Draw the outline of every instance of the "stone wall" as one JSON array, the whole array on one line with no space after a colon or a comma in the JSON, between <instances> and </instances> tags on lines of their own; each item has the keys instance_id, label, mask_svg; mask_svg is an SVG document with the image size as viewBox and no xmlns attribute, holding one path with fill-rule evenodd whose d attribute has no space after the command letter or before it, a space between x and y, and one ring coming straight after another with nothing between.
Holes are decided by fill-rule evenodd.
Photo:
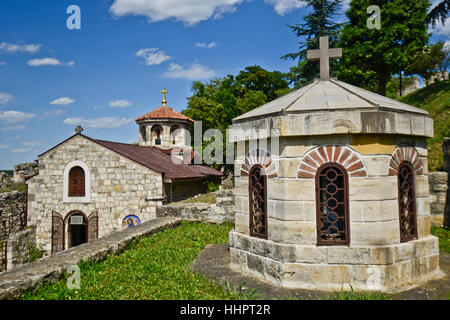
<instances>
[{"instance_id":1,"label":"stone wall","mask_svg":"<svg viewBox=\"0 0 450 320\"><path fill-rule=\"evenodd\" d=\"M444 214L446 206L446 201L448 189L448 172L430 172L429 175L430 197L430 210L432 219L431 221L432 225L436 225L439 226L443 225L444 219Z\"/></svg>"},{"instance_id":2,"label":"stone wall","mask_svg":"<svg viewBox=\"0 0 450 320\"><path fill-rule=\"evenodd\" d=\"M71 266L76 265L81 261L92 261L96 262L104 259L109 255L117 254L123 251L131 242L169 228L173 228L181 224L179 219L162 218L158 219L154 219L140 225L117 232L103 239L97 239L92 242L83 244L39 260L35 262L6 272L0 273L0 300L11 299L18 299L28 290L32 290L38 288L42 283L45 285L58 281L67 269Z\"/></svg>"},{"instance_id":3,"label":"stone wall","mask_svg":"<svg viewBox=\"0 0 450 320\"><path fill-rule=\"evenodd\" d=\"M36 228L33 226L25 229L10 236L8 240L8 248L7 259L8 263L7 270L11 270L20 266L31 262L30 250L36 247Z\"/></svg>"},{"instance_id":4,"label":"stone wall","mask_svg":"<svg viewBox=\"0 0 450 320\"><path fill-rule=\"evenodd\" d=\"M14 191L11 192L0 194L0 240L6 239L12 234L20 231L24 229L25 223L26 201L26 193L22 192Z\"/></svg>"},{"instance_id":5,"label":"stone wall","mask_svg":"<svg viewBox=\"0 0 450 320\"><path fill-rule=\"evenodd\" d=\"M200 203L187 204L185 203L173 203L157 208L157 217L178 217L184 220L191 221L199 221L222 224L226 221L230 222L234 222L234 201L233 192L230 190L221 190L216 192L216 204Z\"/></svg>"},{"instance_id":6,"label":"stone wall","mask_svg":"<svg viewBox=\"0 0 450 320\"><path fill-rule=\"evenodd\" d=\"M28 225L36 225L37 246L47 254L51 252L51 242L52 212L56 211L64 218L74 211L81 211L87 216L94 212L98 212L98 236L103 237L111 233L121 230L123 219L129 215L137 215L143 223L156 216L156 207L162 205L163 192L161 175L114 152L82 136L75 136L69 140L43 155L39 159L39 174L28 180ZM86 195L90 191L90 199L65 198L68 189L63 190L65 169L72 163L79 163L83 163L90 172L86 176ZM66 235L66 249L69 237ZM66 225L66 234L68 229Z\"/></svg>"},{"instance_id":7,"label":"stone wall","mask_svg":"<svg viewBox=\"0 0 450 320\"><path fill-rule=\"evenodd\" d=\"M3 172L0 172L0 188L4 188L9 187L12 183L12 181L10 177L7 173Z\"/></svg>"},{"instance_id":8,"label":"stone wall","mask_svg":"<svg viewBox=\"0 0 450 320\"><path fill-rule=\"evenodd\" d=\"M14 166L14 174L13 179L15 183L24 183L25 181L25 177L31 176L36 174L39 173L39 169L38 164L34 163L25 163L23 164L19 164Z\"/></svg>"}]
</instances>

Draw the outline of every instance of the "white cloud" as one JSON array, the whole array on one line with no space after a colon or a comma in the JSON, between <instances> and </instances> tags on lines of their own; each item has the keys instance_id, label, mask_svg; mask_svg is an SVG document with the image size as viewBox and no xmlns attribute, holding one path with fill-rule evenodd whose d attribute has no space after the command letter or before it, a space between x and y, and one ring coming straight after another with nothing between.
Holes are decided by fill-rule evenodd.
<instances>
[{"instance_id":1,"label":"white cloud","mask_svg":"<svg viewBox=\"0 0 450 320\"><path fill-rule=\"evenodd\" d=\"M128 124L132 122L132 119L119 118L115 117L109 117L94 119L87 119L80 117L75 118L69 118L64 120L63 124L75 126L79 125L97 129L118 128Z\"/></svg>"},{"instance_id":2,"label":"white cloud","mask_svg":"<svg viewBox=\"0 0 450 320\"><path fill-rule=\"evenodd\" d=\"M8 64L6 62L2 61L0 61L0 66L5 66Z\"/></svg>"},{"instance_id":3,"label":"white cloud","mask_svg":"<svg viewBox=\"0 0 450 320\"><path fill-rule=\"evenodd\" d=\"M27 127L24 125L14 125L16 126L12 126L0 127L0 131L12 131L23 130Z\"/></svg>"},{"instance_id":4,"label":"white cloud","mask_svg":"<svg viewBox=\"0 0 450 320\"><path fill-rule=\"evenodd\" d=\"M188 25L193 25L205 20L212 18L220 18L223 14L235 11L237 5L243 2L243 0L115 0L109 11L117 17L129 15L140 15L148 17L149 22L155 22L173 18Z\"/></svg>"},{"instance_id":5,"label":"white cloud","mask_svg":"<svg viewBox=\"0 0 450 320\"><path fill-rule=\"evenodd\" d=\"M441 22L437 23L436 27L433 31L433 34L438 35L450 35L450 17L445 20L445 24L444 26Z\"/></svg>"},{"instance_id":6,"label":"white cloud","mask_svg":"<svg viewBox=\"0 0 450 320\"><path fill-rule=\"evenodd\" d=\"M33 67L44 66L68 66L73 67L75 63L74 61L66 62L62 62L59 60L55 58L44 58L40 59L35 59L28 61L28 65Z\"/></svg>"},{"instance_id":7,"label":"white cloud","mask_svg":"<svg viewBox=\"0 0 450 320\"><path fill-rule=\"evenodd\" d=\"M274 7L274 9L279 15L283 16L288 13L292 11L303 7L306 6L306 3L302 1L296 0L264 0L265 2L266 3Z\"/></svg>"},{"instance_id":8,"label":"white cloud","mask_svg":"<svg viewBox=\"0 0 450 320\"><path fill-rule=\"evenodd\" d=\"M19 148L15 149L12 149L12 152L15 153L24 153L29 152L33 149L29 148Z\"/></svg>"},{"instance_id":9,"label":"white cloud","mask_svg":"<svg viewBox=\"0 0 450 320\"><path fill-rule=\"evenodd\" d=\"M169 67L168 71L165 72L164 77L178 79L182 78L192 80L210 79L216 76L216 72L208 68L197 63L192 64L190 67L186 68L175 63L171 63Z\"/></svg>"},{"instance_id":10,"label":"white cloud","mask_svg":"<svg viewBox=\"0 0 450 320\"><path fill-rule=\"evenodd\" d=\"M212 42L208 44L204 42L198 43L200 42L196 42L195 44L197 47L204 48L209 48L207 49L212 48L217 47L217 46L216 42Z\"/></svg>"},{"instance_id":11,"label":"white cloud","mask_svg":"<svg viewBox=\"0 0 450 320\"><path fill-rule=\"evenodd\" d=\"M22 52L31 53L35 53L39 51L43 45L39 44L14 44L5 42L1 42L3 43L0 43L0 52L13 53Z\"/></svg>"},{"instance_id":12,"label":"white cloud","mask_svg":"<svg viewBox=\"0 0 450 320\"><path fill-rule=\"evenodd\" d=\"M33 147L41 145L42 143L38 141L29 141L27 142L26 142L21 143L25 146L29 147Z\"/></svg>"},{"instance_id":13,"label":"white cloud","mask_svg":"<svg viewBox=\"0 0 450 320\"><path fill-rule=\"evenodd\" d=\"M156 48L146 48L144 49L140 49L136 54L137 57L140 57L144 59L146 65L150 66L154 65L158 65L172 58L163 51Z\"/></svg>"},{"instance_id":14,"label":"white cloud","mask_svg":"<svg viewBox=\"0 0 450 320\"><path fill-rule=\"evenodd\" d=\"M54 110L46 111L44 115L43 114L43 118L50 116L56 116L60 115L64 113L64 110L60 109L56 109L58 110Z\"/></svg>"},{"instance_id":15,"label":"white cloud","mask_svg":"<svg viewBox=\"0 0 450 320\"><path fill-rule=\"evenodd\" d=\"M62 97L50 102L50 104L55 105L63 106L67 106L75 102L75 100L67 97Z\"/></svg>"},{"instance_id":16,"label":"white cloud","mask_svg":"<svg viewBox=\"0 0 450 320\"><path fill-rule=\"evenodd\" d=\"M118 100L114 100L109 102L109 106L111 107L120 108L124 108L129 107L133 105L132 103L126 100L122 99Z\"/></svg>"},{"instance_id":17,"label":"white cloud","mask_svg":"<svg viewBox=\"0 0 450 320\"><path fill-rule=\"evenodd\" d=\"M0 149L6 149L10 147L7 145L0 145Z\"/></svg>"},{"instance_id":18,"label":"white cloud","mask_svg":"<svg viewBox=\"0 0 450 320\"><path fill-rule=\"evenodd\" d=\"M18 111L0 111L0 121L7 124L15 123L28 120L36 117L36 115L31 113L26 113Z\"/></svg>"},{"instance_id":19,"label":"white cloud","mask_svg":"<svg viewBox=\"0 0 450 320\"><path fill-rule=\"evenodd\" d=\"M7 93L0 92L0 104L5 104L9 102L13 99L13 96Z\"/></svg>"}]
</instances>

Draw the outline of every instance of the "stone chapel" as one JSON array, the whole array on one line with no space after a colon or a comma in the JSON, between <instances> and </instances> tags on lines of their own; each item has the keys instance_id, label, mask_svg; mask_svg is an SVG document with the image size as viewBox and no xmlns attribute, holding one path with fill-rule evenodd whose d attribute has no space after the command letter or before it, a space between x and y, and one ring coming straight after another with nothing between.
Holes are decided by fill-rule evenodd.
<instances>
[{"instance_id":1,"label":"stone chapel","mask_svg":"<svg viewBox=\"0 0 450 320\"><path fill-rule=\"evenodd\" d=\"M329 77L329 59L342 56L342 49L328 49L328 37L320 37L320 50L308 51L308 60L320 60L320 78L308 85L235 118L231 127L231 140L236 144L237 156L235 163L235 228L230 233L231 268L284 287L310 289L339 290L346 284L351 284L355 290L394 290L414 285L440 276L438 239L430 234L430 208L427 155L427 138L433 137L433 122L427 112ZM258 138L269 138L266 148L262 148L252 141ZM279 150L271 150L271 140L276 136L279 141Z\"/></svg>"},{"instance_id":2,"label":"stone chapel","mask_svg":"<svg viewBox=\"0 0 450 320\"><path fill-rule=\"evenodd\" d=\"M142 223L156 217L156 208L164 203L187 198L205 192L207 188L205 181L211 180L218 181L223 173L206 166L191 164L194 154L190 146L189 128L193 120L168 106L165 95L168 92L164 88L162 106L136 119L139 126L140 140L138 144L128 144L95 139L82 134L82 128L78 127L74 135L42 154L38 156L39 173L27 178L28 193L27 202L27 225L36 225L36 244L47 256L133 225Z\"/></svg>"}]
</instances>

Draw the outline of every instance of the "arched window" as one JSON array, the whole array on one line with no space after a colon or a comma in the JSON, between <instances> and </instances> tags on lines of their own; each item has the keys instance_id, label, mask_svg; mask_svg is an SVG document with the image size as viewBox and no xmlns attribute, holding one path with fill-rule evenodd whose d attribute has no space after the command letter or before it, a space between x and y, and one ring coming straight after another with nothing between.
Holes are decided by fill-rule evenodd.
<instances>
[{"instance_id":1,"label":"arched window","mask_svg":"<svg viewBox=\"0 0 450 320\"><path fill-rule=\"evenodd\" d=\"M252 167L249 173L249 217L250 235L256 237L267 239L268 230L267 229L267 178L265 170L262 166L257 164Z\"/></svg>"},{"instance_id":2,"label":"arched window","mask_svg":"<svg viewBox=\"0 0 450 320\"><path fill-rule=\"evenodd\" d=\"M175 145L177 141L176 137L177 139L177 133L178 135L180 134L179 131L175 131L180 129L181 128L177 125L173 125L175 126L172 126L170 131L171 135L171 142L174 146Z\"/></svg>"},{"instance_id":3,"label":"arched window","mask_svg":"<svg viewBox=\"0 0 450 320\"><path fill-rule=\"evenodd\" d=\"M415 195L414 172L410 162L404 161L399 165L398 174L398 187L399 211L400 233L400 238L401 242L409 241L417 238L417 227L416 206Z\"/></svg>"},{"instance_id":4,"label":"arched window","mask_svg":"<svg viewBox=\"0 0 450 320\"><path fill-rule=\"evenodd\" d=\"M84 197L85 195L85 173L84 171L81 167L77 166L72 168L69 172L69 197Z\"/></svg>"},{"instance_id":5,"label":"arched window","mask_svg":"<svg viewBox=\"0 0 450 320\"><path fill-rule=\"evenodd\" d=\"M348 176L346 169L338 163L326 163L317 169L316 178L316 195L317 223L318 245L347 245L350 243L349 222Z\"/></svg>"},{"instance_id":6,"label":"arched window","mask_svg":"<svg viewBox=\"0 0 450 320\"><path fill-rule=\"evenodd\" d=\"M152 137L152 141L154 145L161 145L161 135L163 131L163 129L160 125L156 125L152 127L151 132Z\"/></svg>"}]
</instances>

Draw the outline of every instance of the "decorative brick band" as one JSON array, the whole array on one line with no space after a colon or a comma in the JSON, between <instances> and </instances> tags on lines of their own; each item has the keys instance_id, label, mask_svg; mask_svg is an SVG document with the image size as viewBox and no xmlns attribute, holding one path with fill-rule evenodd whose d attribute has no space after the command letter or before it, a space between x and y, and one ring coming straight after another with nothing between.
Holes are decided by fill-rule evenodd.
<instances>
[{"instance_id":1,"label":"decorative brick band","mask_svg":"<svg viewBox=\"0 0 450 320\"><path fill-rule=\"evenodd\" d=\"M271 156L267 151L259 149L250 151L246 154L245 160L241 167L241 176L248 176L251 169L254 165L258 164L265 168L265 172L268 178L273 178L278 176L278 170Z\"/></svg>"},{"instance_id":2,"label":"decorative brick band","mask_svg":"<svg viewBox=\"0 0 450 320\"><path fill-rule=\"evenodd\" d=\"M332 145L328 145L326 146L319 146L307 152L301 161L298 173L298 178L314 178L317 170L322 164L332 162L341 164L348 172L351 177L367 177L367 171L364 163L360 156L357 152L346 146Z\"/></svg>"},{"instance_id":3,"label":"decorative brick band","mask_svg":"<svg viewBox=\"0 0 450 320\"><path fill-rule=\"evenodd\" d=\"M397 175L400 164L405 161L409 162L411 164L414 171L415 175L422 175L424 171L423 168L423 164L417 151L414 147L398 147L394 150L389 166L389 176Z\"/></svg>"}]
</instances>

